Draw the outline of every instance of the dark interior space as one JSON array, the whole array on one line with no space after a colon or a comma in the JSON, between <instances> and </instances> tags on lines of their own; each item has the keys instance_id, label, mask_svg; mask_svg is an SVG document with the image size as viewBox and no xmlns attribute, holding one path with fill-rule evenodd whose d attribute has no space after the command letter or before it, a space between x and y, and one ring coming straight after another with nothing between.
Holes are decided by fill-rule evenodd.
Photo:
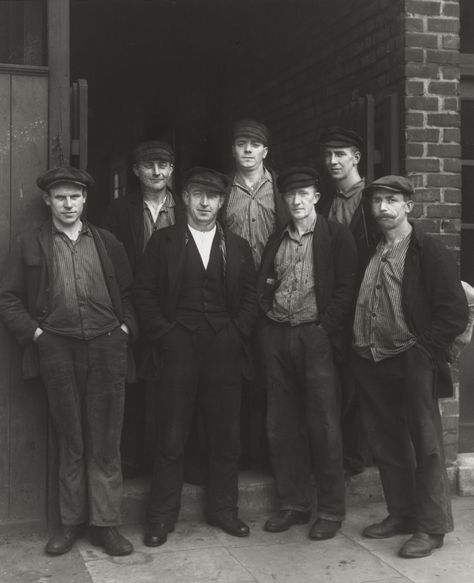
<instances>
[{"instance_id":1,"label":"dark interior space","mask_svg":"<svg viewBox=\"0 0 474 583\"><path fill-rule=\"evenodd\" d=\"M240 1L230 0L136 0L132 2L124 0L73 0L71 4L71 80L86 78L89 89L89 168L97 181L96 191L90 199L89 212L92 219L98 221L115 188L117 196L134 186L128 156L131 148L138 140L164 138L172 143L177 153L175 187L179 189L182 171L194 165L210 165L225 171L230 170L231 164L229 136L232 122L240 116L261 117L262 108L257 99L258 112L244 104L249 102L247 92L257 85L267 84L277 68L285 67L293 56L292 43L297 35L310 34L308 19L314 12L314 2L300 2L296 11L294 4L283 0Z\"/></svg>"}]
</instances>

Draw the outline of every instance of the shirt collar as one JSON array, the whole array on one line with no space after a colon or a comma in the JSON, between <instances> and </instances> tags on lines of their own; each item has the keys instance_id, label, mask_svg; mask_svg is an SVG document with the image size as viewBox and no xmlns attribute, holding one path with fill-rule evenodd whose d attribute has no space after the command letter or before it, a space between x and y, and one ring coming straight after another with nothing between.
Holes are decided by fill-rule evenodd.
<instances>
[{"instance_id":1,"label":"shirt collar","mask_svg":"<svg viewBox=\"0 0 474 583\"><path fill-rule=\"evenodd\" d=\"M79 236L87 235L91 236L91 232L89 227L86 222L86 221L82 220L82 225L81 229L79 233ZM52 228L52 234L55 235L68 235L56 227L53 222L51 222Z\"/></svg>"},{"instance_id":2,"label":"shirt collar","mask_svg":"<svg viewBox=\"0 0 474 583\"><path fill-rule=\"evenodd\" d=\"M168 212L169 207L170 208L175 207L176 204L172 195L171 196L171 192L167 189L165 198L161 207L160 212ZM143 208L149 210L149 208L145 200L143 200Z\"/></svg>"},{"instance_id":3,"label":"shirt collar","mask_svg":"<svg viewBox=\"0 0 474 583\"><path fill-rule=\"evenodd\" d=\"M271 173L264 165L263 170L263 174L260 180L255 185L254 190L257 190L263 183L267 181L273 184L273 178ZM243 182L239 182L239 176L238 172L236 172L233 179L233 186L238 186L246 190L248 190L247 186Z\"/></svg>"},{"instance_id":4,"label":"shirt collar","mask_svg":"<svg viewBox=\"0 0 474 583\"><path fill-rule=\"evenodd\" d=\"M298 238L299 240L299 234L295 227L294 226L292 221L290 219L290 221L285 228L283 232L284 235L288 235L292 238ZM306 232L302 234L304 235L314 233L315 228L317 220L317 214L313 222Z\"/></svg>"},{"instance_id":5,"label":"shirt collar","mask_svg":"<svg viewBox=\"0 0 474 583\"><path fill-rule=\"evenodd\" d=\"M362 179L351 186L347 192L337 191L337 196L339 196L347 199L350 198L361 191L365 186L365 180L363 177Z\"/></svg>"}]
</instances>

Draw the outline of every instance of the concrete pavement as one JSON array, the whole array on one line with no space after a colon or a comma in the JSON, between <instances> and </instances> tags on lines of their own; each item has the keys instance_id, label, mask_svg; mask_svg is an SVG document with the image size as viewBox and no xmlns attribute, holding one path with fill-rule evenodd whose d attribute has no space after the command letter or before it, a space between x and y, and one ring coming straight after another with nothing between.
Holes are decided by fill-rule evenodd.
<instances>
[{"instance_id":1,"label":"concrete pavement","mask_svg":"<svg viewBox=\"0 0 474 583\"><path fill-rule=\"evenodd\" d=\"M384 503L367 503L350 507L341 532L332 540L320 542L310 541L307 537L308 526L297 526L284 533L272 534L264 532L261 528L267 515L245 516L251 527L251 537L239 540L198 521L180 521L166 544L155 549L145 547L142 542L141 528L136 525L125 526L122 530L135 544L135 553L127 557L113 558L91 546L86 539L80 541L69 554L53 559L42 554L46 536L33 535L4 537L0 546L0 583L277 583L472 583L474 576L474 497L457 497L453 499L456 530L445 537L445 545L428 558L409 560L398 558L397 551L407 536L399 536L385 540L366 540L359 534L362 527L385 516Z\"/></svg>"}]
</instances>

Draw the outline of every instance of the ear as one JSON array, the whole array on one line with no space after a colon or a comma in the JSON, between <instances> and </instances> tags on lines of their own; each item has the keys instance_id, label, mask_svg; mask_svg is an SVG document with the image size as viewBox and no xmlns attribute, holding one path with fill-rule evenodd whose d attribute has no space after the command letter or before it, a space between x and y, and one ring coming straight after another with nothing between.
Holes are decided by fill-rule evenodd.
<instances>
[{"instance_id":1,"label":"ear","mask_svg":"<svg viewBox=\"0 0 474 583\"><path fill-rule=\"evenodd\" d=\"M414 207L414 201L412 200L407 200L406 203L406 214L410 214L412 211Z\"/></svg>"},{"instance_id":2,"label":"ear","mask_svg":"<svg viewBox=\"0 0 474 583\"><path fill-rule=\"evenodd\" d=\"M182 198L185 205L188 206L189 204L189 200L190 196L188 191L186 190L184 190L182 194Z\"/></svg>"},{"instance_id":3,"label":"ear","mask_svg":"<svg viewBox=\"0 0 474 583\"><path fill-rule=\"evenodd\" d=\"M218 208L221 209L223 205L225 200L225 196L224 195L220 195L219 197L219 201Z\"/></svg>"},{"instance_id":4,"label":"ear","mask_svg":"<svg viewBox=\"0 0 474 583\"><path fill-rule=\"evenodd\" d=\"M174 170L174 165L172 164L170 164L170 168L169 179L172 175Z\"/></svg>"},{"instance_id":5,"label":"ear","mask_svg":"<svg viewBox=\"0 0 474 583\"><path fill-rule=\"evenodd\" d=\"M319 191L315 191L314 194L315 201L314 204L318 204L317 203L319 200L321 195Z\"/></svg>"},{"instance_id":6,"label":"ear","mask_svg":"<svg viewBox=\"0 0 474 583\"><path fill-rule=\"evenodd\" d=\"M42 196L43 200L47 206L51 206L50 196L49 193L44 192Z\"/></svg>"},{"instance_id":7,"label":"ear","mask_svg":"<svg viewBox=\"0 0 474 583\"><path fill-rule=\"evenodd\" d=\"M137 164L133 164L132 169L134 174L138 177L139 173L138 172L138 166Z\"/></svg>"},{"instance_id":8,"label":"ear","mask_svg":"<svg viewBox=\"0 0 474 583\"><path fill-rule=\"evenodd\" d=\"M357 163L358 165L359 163L361 158L361 154L360 151L356 151L355 153L354 151L354 157Z\"/></svg>"},{"instance_id":9,"label":"ear","mask_svg":"<svg viewBox=\"0 0 474 583\"><path fill-rule=\"evenodd\" d=\"M268 148L266 145L263 150L263 158L264 160L267 156L268 152Z\"/></svg>"}]
</instances>

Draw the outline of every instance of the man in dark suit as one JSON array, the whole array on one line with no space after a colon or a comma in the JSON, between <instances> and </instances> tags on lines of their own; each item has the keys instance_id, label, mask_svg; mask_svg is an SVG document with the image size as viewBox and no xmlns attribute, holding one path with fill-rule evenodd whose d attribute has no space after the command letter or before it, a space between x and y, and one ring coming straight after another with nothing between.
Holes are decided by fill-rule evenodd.
<instances>
[{"instance_id":1,"label":"man in dark suit","mask_svg":"<svg viewBox=\"0 0 474 583\"><path fill-rule=\"evenodd\" d=\"M243 348L251 333L257 310L253 261L248 243L222 227L215 219L223 203L228 178L212 169L194 168L187 175L183 198L187 211L187 224L175 226L156 232L150 241L137 274L134 297L143 331L153 350L153 361L158 371L157 400L157 445L145 536L145 545L158 546L165 542L178 517L183 479L183 453L194 411L198 402L203 409L207 435L209 456L207 502L207 521L234 536L248 536L250 530L237 516L239 440L239 419L242 371L245 364Z\"/></svg>"},{"instance_id":2,"label":"man in dark suit","mask_svg":"<svg viewBox=\"0 0 474 583\"><path fill-rule=\"evenodd\" d=\"M287 226L270 238L264 252L257 285L259 305L263 313L259 321L258 331L268 398L267 428L271 457L281 509L267 521L264 528L270 532L284 531L293 525L307 523L310 518L312 503L311 469L315 474L317 491L317 518L310 531L310 539L321 540L334 537L340 527L345 514L343 458L340 424L341 404L339 383L334 364L334 353L344 351L344 329L351 314L354 291L357 256L353 237L347 228L316 213L315 206L319 198L319 175L313 168L295 168L279 175L278 185L292 218Z\"/></svg>"},{"instance_id":3,"label":"man in dark suit","mask_svg":"<svg viewBox=\"0 0 474 583\"><path fill-rule=\"evenodd\" d=\"M168 184L174 171L174 151L168 143L161 141L146 141L138 144L133 150L133 171L139 182L139 189L115 200L111 203L106 214L104 226L116 236L124 245L134 275L140 259L152 234L159 229L172 225L184 219L184 208L181 198L174 195ZM146 468L146 420L147 384L144 378L137 382L127 386L124 419L122 435L122 466L125 477L134 477ZM139 376L142 377L143 359L146 348L140 340L134 347L135 358L138 364Z\"/></svg>"},{"instance_id":4,"label":"man in dark suit","mask_svg":"<svg viewBox=\"0 0 474 583\"><path fill-rule=\"evenodd\" d=\"M50 211L50 219L34 231L24 233L15 246L7 265L0 289L0 314L3 321L24 348L23 373L25 379L40 376L47 391L49 407L59 446L59 508L61 527L46 544L46 553L58 555L68 552L89 523L92 543L103 546L109 555L127 555L133 551L132 544L119 534L116 527L120 521L122 496L122 480L119 445L122 426L128 338L137 334L137 325L130 297L132 278L124 248L112 234L89 223L82 217L88 189L93 183L92 177L85 171L70 167L61 167L50 170L38 178L37 184L44 191L43 198Z\"/></svg>"}]
</instances>

